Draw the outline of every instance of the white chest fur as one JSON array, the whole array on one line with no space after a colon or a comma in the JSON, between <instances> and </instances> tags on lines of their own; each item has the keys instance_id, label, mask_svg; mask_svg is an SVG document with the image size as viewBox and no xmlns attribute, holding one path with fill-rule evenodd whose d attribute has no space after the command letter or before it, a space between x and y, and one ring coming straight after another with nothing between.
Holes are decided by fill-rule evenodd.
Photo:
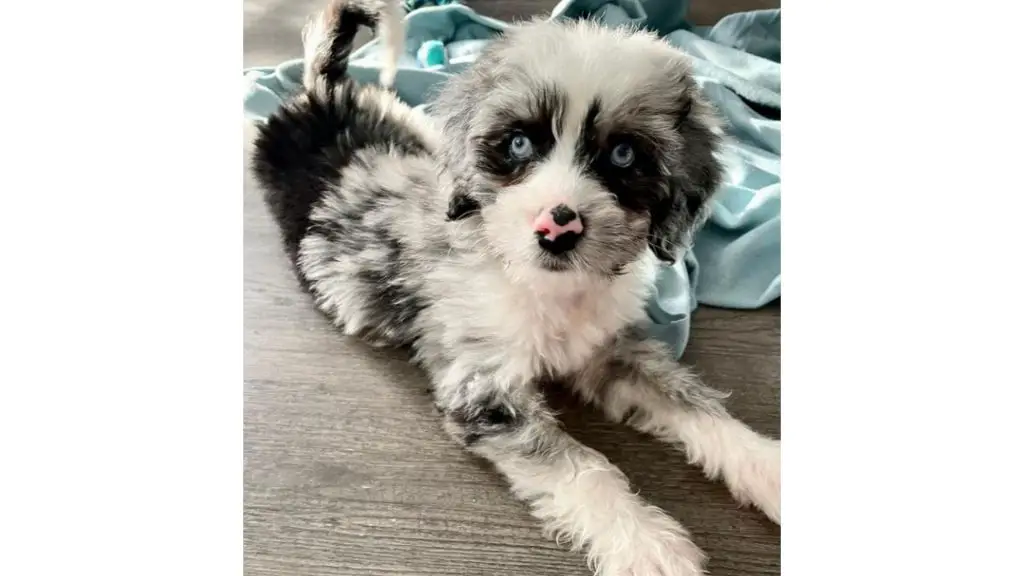
<instances>
[{"instance_id":1,"label":"white chest fur","mask_svg":"<svg viewBox=\"0 0 1024 576\"><path fill-rule=\"evenodd\" d=\"M478 362L494 366L514 377L537 377L550 374L569 374L582 368L598 348L624 327L642 320L645 316L645 305L654 281L655 263L653 257L640 259L623 275L613 279L586 277L554 272L532 273L515 281L500 267L480 266L471 271L464 269L465 276L457 289L448 293L444 307L449 342L486 340L487 344L474 351Z\"/></svg>"}]
</instances>

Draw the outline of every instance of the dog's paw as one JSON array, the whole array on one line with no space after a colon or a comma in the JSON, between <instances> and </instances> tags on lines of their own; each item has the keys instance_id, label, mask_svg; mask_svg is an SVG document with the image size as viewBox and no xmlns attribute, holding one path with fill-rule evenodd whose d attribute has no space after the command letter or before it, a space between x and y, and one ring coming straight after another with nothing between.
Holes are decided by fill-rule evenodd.
<instances>
[{"instance_id":1,"label":"dog's paw","mask_svg":"<svg viewBox=\"0 0 1024 576\"><path fill-rule=\"evenodd\" d=\"M742 475L742 481L734 490L738 499L746 503L751 503L777 524L781 524L781 449L779 441L773 439L763 438L757 449L752 452L744 464Z\"/></svg>"},{"instance_id":2,"label":"dog's paw","mask_svg":"<svg viewBox=\"0 0 1024 576\"><path fill-rule=\"evenodd\" d=\"M703 566L704 555L691 541L685 540L672 542L666 541L650 547L644 547L615 554L596 572L597 576L704 576ZM624 558L615 557L620 555Z\"/></svg>"},{"instance_id":3,"label":"dog's paw","mask_svg":"<svg viewBox=\"0 0 1024 576\"><path fill-rule=\"evenodd\" d=\"M612 536L607 545L600 550L591 549L591 559L597 576L704 576L705 555L690 539L685 529L661 511L652 507L645 510L644 515L627 524L626 531Z\"/></svg>"},{"instance_id":4,"label":"dog's paw","mask_svg":"<svg viewBox=\"0 0 1024 576\"><path fill-rule=\"evenodd\" d=\"M778 441L762 437L756 437L750 447L725 478L731 494L742 504L753 504L775 523L781 525L782 521L782 451Z\"/></svg>"}]
</instances>

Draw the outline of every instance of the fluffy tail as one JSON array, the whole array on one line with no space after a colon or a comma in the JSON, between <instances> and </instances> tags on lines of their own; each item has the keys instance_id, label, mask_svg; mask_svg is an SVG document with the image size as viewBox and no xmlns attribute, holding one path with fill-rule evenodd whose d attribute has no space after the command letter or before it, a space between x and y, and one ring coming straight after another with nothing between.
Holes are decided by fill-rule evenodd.
<instances>
[{"instance_id":1,"label":"fluffy tail","mask_svg":"<svg viewBox=\"0 0 1024 576\"><path fill-rule=\"evenodd\" d=\"M379 82L386 87L391 87L397 71L398 59L404 49L403 9L399 0L331 0L326 8L308 21L302 32L304 51L304 63L303 82L307 89L313 90L319 78L325 79L330 85L339 82L346 76L348 63L354 40L360 26L365 26L378 30L383 48L384 60Z\"/></svg>"},{"instance_id":2,"label":"fluffy tail","mask_svg":"<svg viewBox=\"0 0 1024 576\"><path fill-rule=\"evenodd\" d=\"M327 7L309 21L303 31L305 89L279 108L260 127L253 146L252 171L263 189L265 201L281 230L286 250L293 262L297 260L300 243L310 225L309 213L323 194L325 183L338 182L343 169L359 149L370 146L394 143L397 134L409 132L407 128L385 119L375 98L360 104L358 96L364 89L347 79L348 61L356 34L361 25L379 29L385 57L388 61L381 74L381 84L389 85L394 78L397 60L403 49L403 10L398 0L329 0Z\"/></svg>"}]
</instances>

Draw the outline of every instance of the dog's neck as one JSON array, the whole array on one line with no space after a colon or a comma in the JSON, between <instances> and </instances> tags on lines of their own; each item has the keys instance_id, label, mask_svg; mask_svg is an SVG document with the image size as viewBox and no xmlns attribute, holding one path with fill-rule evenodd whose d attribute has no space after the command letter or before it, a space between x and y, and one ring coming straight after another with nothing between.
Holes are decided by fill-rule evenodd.
<instances>
[{"instance_id":1,"label":"dog's neck","mask_svg":"<svg viewBox=\"0 0 1024 576\"><path fill-rule=\"evenodd\" d=\"M503 326L495 331L506 338L509 361L516 362L519 373L533 373L568 374L581 369L597 350L625 328L646 319L646 303L652 292L657 266L655 257L649 252L628 267L621 276L599 277L563 272L537 271L513 273L502 269L504 287L495 296L495 303L500 308L495 317L502 319Z\"/></svg>"}]
</instances>

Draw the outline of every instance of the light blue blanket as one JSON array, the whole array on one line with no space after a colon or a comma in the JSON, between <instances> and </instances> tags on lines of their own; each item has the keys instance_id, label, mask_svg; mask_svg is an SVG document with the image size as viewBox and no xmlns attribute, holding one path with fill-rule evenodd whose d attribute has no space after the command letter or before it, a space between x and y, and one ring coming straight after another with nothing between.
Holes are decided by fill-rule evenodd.
<instances>
[{"instance_id":1,"label":"light blue blanket","mask_svg":"<svg viewBox=\"0 0 1024 576\"><path fill-rule=\"evenodd\" d=\"M696 237L694 246L676 266L663 269L648 308L652 334L668 343L680 357L689 338L690 316L699 304L742 309L757 308L781 297L780 251L781 11L776 9L731 14L710 27L695 27L686 22L687 0L563 0L554 9L550 18L593 18L609 26L638 25L655 30L693 59L695 76L726 121L729 138L726 152L729 174L716 199L710 219ZM413 106L424 106L428 114L432 91L451 74L457 73L474 60L484 44L509 24L480 15L460 4L416 9L406 17L408 54L402 58L395 86L398 95ZM260 122L301 86L302 60L292 60L276 66L245 69L245 116ZM381 53L376 39L351 54L350 73L358 82L377 82ZM444 42L449 62L441 69L423 69L415 57L419 45L431 40Z\"/></svg>"}]
</instances>

